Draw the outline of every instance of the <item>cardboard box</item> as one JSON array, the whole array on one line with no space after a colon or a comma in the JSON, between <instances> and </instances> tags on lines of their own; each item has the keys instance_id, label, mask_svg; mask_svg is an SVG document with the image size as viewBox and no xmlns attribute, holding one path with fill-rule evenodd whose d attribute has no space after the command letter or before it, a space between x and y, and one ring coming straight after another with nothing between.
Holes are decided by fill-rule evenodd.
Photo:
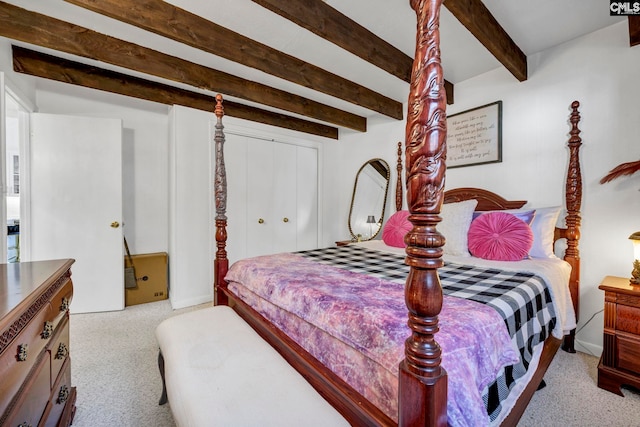
<instances>
[{"instance_id":1,"label":"cardboard box","mask_svg":"<svg viewBox=\"0 0 640 427\"><path fill-rule=\"evenodd\" d=\"M133 266L135 270L136 282L137 287L133 288L125 289L125 306L133 305L163 300L168 298L168 254L163 252L158 253L132 255ZM125 267L130 266L126 256L125 256Z\"/></svg>"}]
</instances>

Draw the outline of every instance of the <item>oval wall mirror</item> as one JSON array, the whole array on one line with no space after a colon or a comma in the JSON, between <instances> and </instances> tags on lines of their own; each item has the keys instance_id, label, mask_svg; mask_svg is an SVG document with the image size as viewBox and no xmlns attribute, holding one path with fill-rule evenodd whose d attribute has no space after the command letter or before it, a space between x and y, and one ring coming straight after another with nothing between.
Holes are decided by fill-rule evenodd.
<instances>
[{"instance_id":1,"label":"oval wall mirror","mask_svg":"<svg viewBox=\"0 0 640 427\"><path fill-rule=\"evenodd\" d=\"M353 240L358 241L371 240L377 236L381 228L385 210L388 188L390 177L390 168L386 161L379 159L372 159L365 163L359 170L356 176L354 186L348 222L349 230Z\"/></svg>"}]
</instances>

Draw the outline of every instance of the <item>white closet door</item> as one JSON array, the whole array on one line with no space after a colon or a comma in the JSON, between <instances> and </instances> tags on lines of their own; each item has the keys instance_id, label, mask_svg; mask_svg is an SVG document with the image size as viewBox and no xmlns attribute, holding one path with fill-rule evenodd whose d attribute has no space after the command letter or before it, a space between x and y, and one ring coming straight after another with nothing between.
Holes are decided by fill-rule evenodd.
<instances>
[{"instance_id":1,"label":"white closet door","mask_svg":"<svg viewBox=\"0 0 640 427\"><path fill-rule=\"evenodd\" d=\"M274 161L274 144L270 141L248 138L247 153L247 224L247 256L249 257L271 253L273 245L273 230L276 220L274 213L274 197L273 176L275 168Z\"/></svg>"},{"instance_id":2,"label":"white closet door","mask_svg":"<svg viewBox=\"0 0 640 427\"><path fill-rule=\"evenodd\" d=\"M73 257L76 261L72 268L74 288L74 296L70 308L73 313L118 310L124 309L122 207L122 120L82 117L76 117L37 113L31 116L31 177L30 195L31 207L29 229L31 238L30 245L31 261Z\"/></svg>"},{"instance_id":3,"label":"white closet door","mask_svg":"<svg viewBox=\"0 0 640 427\"><path fill-rule=\"evenodd\" d=\"M296 250L303 250L314 249L318 247L318 160L317 149L308 147L298 146L296 151L297 155L296 164L297 164L296 175L296 196L297 201L296 208L297 212L296 219Z\"/></svg>"},{"instance_id":4,"label":"white closet door","mask_svg":"<svg viewBox=\"0 0 640 427\"><path fill-rule=\"evenodd\" d=\"M318 240L318 184L317 149L227 133L225 151L225 160L227 168L228 186L227 214L228 218L228 242L227 249L230 262L245 258L267 254L316 248Z\"/></svg>"}]
</instances>

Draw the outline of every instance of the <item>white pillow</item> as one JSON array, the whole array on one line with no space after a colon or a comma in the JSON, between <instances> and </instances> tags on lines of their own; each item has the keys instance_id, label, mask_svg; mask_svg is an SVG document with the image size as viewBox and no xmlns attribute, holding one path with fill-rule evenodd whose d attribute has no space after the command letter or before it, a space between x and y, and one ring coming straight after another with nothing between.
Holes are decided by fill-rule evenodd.
<instances>
[{"instance_id":1,"label":"white pillow","mask_svg":"<svg viewBox=\"0 0 640 427\"><path fill-rule=\"evenodd\" d=\"M556 257L553 246L555 229L561 210L561 206L556 207L536 208L534 217L530 227L534 236L533 244L529 254L532 258L551 258Z\"/></svg>"},{"instance_id":2,"label":"white pillow","mask_svg":"<svg viewBox=\"0 0 640 427\"><path fill-rule=\"evenodd\" d=\"M477 205L477 200L473 199L459 202L443 204L440 215L443 219L437 226L438 231L445 237L446 241L443 250L444 254L463 256L470 256L468 249L468 231L473 217L473 213Z\"/></svg>"}]
</instances>

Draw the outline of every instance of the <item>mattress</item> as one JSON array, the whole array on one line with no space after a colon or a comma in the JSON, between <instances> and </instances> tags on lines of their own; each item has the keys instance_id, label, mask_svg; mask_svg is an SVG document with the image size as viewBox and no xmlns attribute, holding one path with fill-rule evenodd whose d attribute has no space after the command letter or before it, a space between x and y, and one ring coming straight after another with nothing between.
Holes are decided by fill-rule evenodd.
<instances>
[{"instance_id":1,"label":"mattress","mask_svg":"<svg viewBox=\"0 0 640 427\"><path fill-rule=\"evenodd\" d=\"M345 247L261 257L234 264L228 274L229 289L256 309L393 419L397 418L397 365L404 357L404 341L408 335L403 288L407 273L402 254L365 245L350 245ZM571 326L561 319L571 316L553 302L552 286L547 284L550 276L559 281L563 274L550 267L537 268L510 265L499 270L496 265L472 265L475 259L447 260L447 265L440 271L445 297L437 339L443 350L442 364L449 376L448 416L451 425L470 425L498 423L505 417L536 364L542 342L552 330L557 332ZM512 294L510 301L496 296L506 293ZM530 314L524 323L520 311ZM562 262L550 262L562 270ZM467 346L464 342L474 342L476 346ZM537 308L531 312L531 303Z\"/></svg>"}]
</instances>

